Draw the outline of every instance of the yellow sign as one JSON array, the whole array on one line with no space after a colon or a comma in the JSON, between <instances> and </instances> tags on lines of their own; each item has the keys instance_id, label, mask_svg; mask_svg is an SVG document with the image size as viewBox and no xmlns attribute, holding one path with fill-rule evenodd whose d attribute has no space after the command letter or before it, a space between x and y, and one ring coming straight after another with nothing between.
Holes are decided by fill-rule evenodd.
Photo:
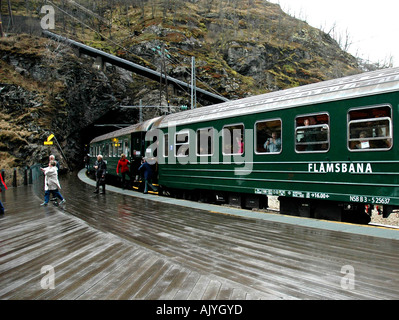
<instances>
[{"instance_id":1,"label":"yellow sign","mask_svg":"<svg viewBox=\"0 0 399 320\"><path fill-rule=\"evenodd\" d=\"M46 139L48 140L44 142L44 145L53 145L53 141L50 141L54 138L54 134L52 134Z\"/></svg>"},{"instance_id":2,"label":"yellow sign","mask_svg":"<svg viewBox=\"0 0 399 320\"><path fill-rule=\"evenodd\" d=\"M112 141L113 141L113 145L116 147L119 147L120 145L118 138L113 138Z\"/></svg>"}]
</instances>

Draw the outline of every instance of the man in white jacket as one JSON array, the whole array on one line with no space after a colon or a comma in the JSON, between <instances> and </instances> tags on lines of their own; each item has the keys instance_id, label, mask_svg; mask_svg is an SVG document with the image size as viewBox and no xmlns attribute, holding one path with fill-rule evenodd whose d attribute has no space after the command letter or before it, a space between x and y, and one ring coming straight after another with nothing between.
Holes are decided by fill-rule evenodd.
<instances>
[{"instance_id":1,"label":"man in white jacket","mask_svg":"<svg viewBox=\"0 0 399 320\"><path fill-rule=\"evenodd\" d=\"M60 192L59 191L61 188L58 178L58 170L56 166L56 162L53 160L50 162L48 167L44 168L41 169L45 176L45 196L44 203L41 204L41 206L47 206L49 201L50 193L52 193L53 197L57 197L61 200L60 204L64 204L66 201L62 196Z\"/></svg>"}]
</instances>

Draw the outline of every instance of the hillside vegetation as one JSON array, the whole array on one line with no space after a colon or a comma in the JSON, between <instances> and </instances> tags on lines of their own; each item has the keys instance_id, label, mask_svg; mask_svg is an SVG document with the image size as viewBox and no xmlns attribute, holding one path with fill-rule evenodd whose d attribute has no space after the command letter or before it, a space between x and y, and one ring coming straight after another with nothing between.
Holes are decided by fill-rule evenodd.
<instances>
[{"instance_id":1,"label":"hillside vegetation","mask_svg":"<svg viewBox=\"0 0 399 320\"><path fill-rule=\"evenodd\" d=\"M46 1L55 8L56 29L51 31L150 67L160 69L162 60L156 49L163 46L168 50L170 57L165 63L168 74L189 79L191 59L193 55L196 59L198 77L219 93L231 98L238 98L250 94L256 94L343 76L360 72L355 58L340 49L337 43L328 35L304 22L285 14L278 5L262 0L112 0L105 1L81 0ZM44 16L39 10L44 1L30 1L30 8L25 0L13 1L16 15Z\"/></svg>"}]
</instances>

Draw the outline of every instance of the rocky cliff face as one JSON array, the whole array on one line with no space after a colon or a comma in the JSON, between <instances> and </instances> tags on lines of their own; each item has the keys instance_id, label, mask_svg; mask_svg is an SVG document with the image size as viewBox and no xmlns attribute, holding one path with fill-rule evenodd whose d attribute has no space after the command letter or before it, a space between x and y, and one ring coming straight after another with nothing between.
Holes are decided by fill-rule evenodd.
<instances>
[{"instance_id":1,"label":"rocky cliff face","mask_svg":"<svg viewBox=\"0 0 399 320\"><path fill-rule=\"evenodd\" d=\"M229 42L224 54L224 57L229 66L240 74L250 77L267 90L273 91L289 87L307 84L329 79L341 77L358 72L357 63L356 58L341 50L337 45L335 41L325 34L313 29L304 29L299 32L292 35L292 40L289 46L277 45L272 45L266 42L234 41Z\"/></svg>"},{"instance_id":2,"label":"rocky cliff face","mask_svg":"<svg viewBox=\"0 0 399 320\"><path fill-rule=\"evenodd\" d=\"M116 121L122 116L124 121L134 123L137 118L137 111L124 111L123 115L116 110L117 105L130 102L131 91L129 87L132 80L121 74L122 72L111 67L106 72L93 67L93 61L85 58L77 58L69 48L47 39L37 38L25 35L0 39L0 169L8 169L14 167L29 166L37 162L45 164L50 153L54 153L61 162L61 166L73 168L81 163L83 156L83 146L99 133L87 130L84 137L81 132L106 114L110 114L109 123ZM54 146L50 147L43 145L50 133L55 134ZM64 152L63 156L57 142Z\"/></svg>"},{"instance_id":3,"label":"rocky cliff face","mask_svg":"<svg viewBox=\"0 0 399 320\"><path fill-rule=\"evenodd\" d=\"M196 59L198 76L219 92L231 99L297 86L352 74L360 72L356 58L341 50L336 41L323 32L284 13L279 6L266 1L208 0L178 1L178 5L171 9L168 5L168 1L163 1L164 7L157 13L157 8L152 6L151 11L138 7L130 9L128 17L133 19L131 23L131 37L124 43L128 51L125 55L133 54L145 59L147 63L159 69L162 61L158 54L154 53L154 48L165 46L172 58L166 63L167 72L173 74L178 71L181 76L189 76L191 56L194 55ZM173 61L178 61L181 68L176 68ZM99 47L103 44L96 42Z\"/></svg>"}]
</instances>

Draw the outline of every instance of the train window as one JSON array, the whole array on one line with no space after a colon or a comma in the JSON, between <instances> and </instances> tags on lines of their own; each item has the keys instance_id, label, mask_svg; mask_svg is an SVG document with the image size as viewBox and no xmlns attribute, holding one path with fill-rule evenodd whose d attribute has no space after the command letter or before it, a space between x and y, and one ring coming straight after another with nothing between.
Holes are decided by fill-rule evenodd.
<instances>
[{"instance_id":1,"label":"train window","mask_svg":"<svg viewBox=\"0 0 399 320\"><path fill-rule=\"evenodd\" d=\"M112 143L109 143L108 146L108 156L111 157L113 156L113 150Z\"/></svg>"},{"instance_id":2,"label":"train window","mask_svg":"<svg viewBox=\"0 0 399 320\"><path fill-rule=\"evenodd\" d=\"M129 158L130 156L130 151L129 147L128 140L124 140L123 143L123 155L124 153L126 157Z\"/></svg>"},{"instance_id":3,"label":"train window","mask_svg":"<svg viewBox=\"0 0 399 320\"><path fill-rule=\"evenodd\" d=\"M203 129L199 129L197 132L197 155L213 155L214 132L214 128L205 128Z\"/></svg>"},{"instance_id":4,"label":"train window","mask_svg":"<svg viewBox=\"0 0 399 320\"><path fill-rule=\"evenodd\" d=\"M352 151L385 150L391 149L392 144L392 111L390 106L379 106L377 107L372 107L350 110L348 116L348 148Z\"/></svg>"},{"instance_id":5,"label":"train window","mask_svg":"<svg viewBox=\"0 0 399 320\"><path fill-rule=\"evenodd\" d=\"M329 148L330 135L329 122L329 115L325 113L320 114L315 114L297 117L295 121L295 132L296 152L327 152Z\"/></svg>"},{"instance_id":6,"label":"train window","mask_svg":"<svg viewBox=\"0 0 399 320\"><path fill-rule=\"evenodd\" d=\"M181 131L183 132L176 133L175 136L175 156L180 157L188 157L189 155L189 132L187 131Z\"/></svg>"},{"instance_id":7,"label":"train window","mask_svg":"<svg viewBox=\"0 0 399 320\"><path fill-rule=\"evenodd\" d=\"M105 143L103 147L103 156L107 157L109 153L109 144Z\"/></svg>"},{"instance_id":8,"label":"train window","mask_svg":"<svg viewBox=\"0 0 399 320\"><path fill-rule=\"evenodd\" d=\"M123 152L123 142L121 141L120 140L117 144L117 156L120 157Z\"/></svg>"},{"instance_id":9,"label":"train window","mask_svg":"<svg viewBox=\"0 0 399 320\"><path fill-rule=\"evenodd\" d=\"M169 136L168 134L164 134L164 140L163 149L163 153L164 157L168 157L169 153Z\"/></svg>"},{"instance_id":10,"label":"train window","mask_svg":"<svg viewBox=\"0 0 399 320\"><path fill-rule=\"evenodd\" d=\"M282 124L281 120L269 120L267 121L259 121L255 124L256 136L256 153L268 153L266 154L275 153L281 153L282 142L281 138Z\"/></svg>"},{"instance_id":11,"label":"train window","mask_svg":"<svg viewBox=\"0 0 399 320\"><path fill-rule=\"evenodd\" d=\"M237 125L231 125L223 127L223 154L243 154L244 150L244 127L241 123Z\"/></svg>"}]
</instances>

